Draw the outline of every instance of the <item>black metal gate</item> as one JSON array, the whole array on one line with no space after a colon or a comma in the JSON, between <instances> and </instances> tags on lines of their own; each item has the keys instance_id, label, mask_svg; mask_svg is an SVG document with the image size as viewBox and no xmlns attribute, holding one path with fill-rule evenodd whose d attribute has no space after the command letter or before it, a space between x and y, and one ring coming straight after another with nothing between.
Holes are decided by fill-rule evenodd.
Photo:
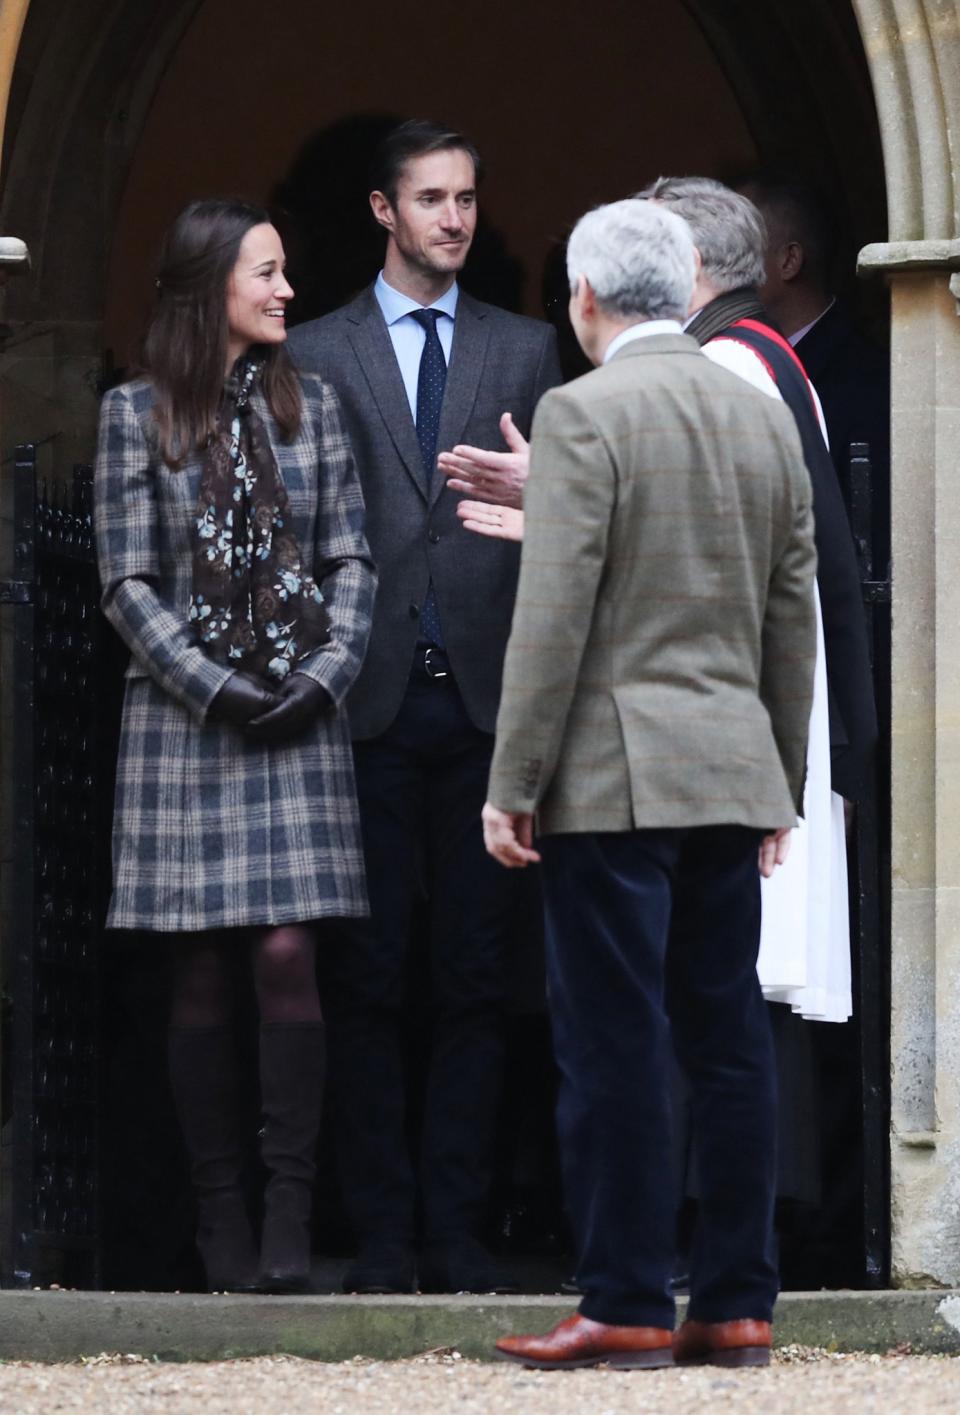
<instances>
[{"instance_id":1,"label":"black metal gate","mask_svg":"<svg viewBox=\"0 0 960 1415\"><path fill-rule=\"evenodd\" d=\"M71 487L38 494L33 446L17 449L14 494L16 580L3 588L15 622L12 662L14 867L11 937L6 950L6 975L12 999L12 1024L4 1061L12 1070L13 1135L11 1185L12 1251L4 1265L17 1286L54 1282L98 1286L99 959L105 880L101 810L101 727L96 686L102 634L92 536L92 469L76 466Z\"/></svg>"},{"instance_id":2,"label":"black metal gate","mask_svg":"<svg viewBox=\"0 0 960 1415\"><path fill-rule=\"evenodd\" d=\"M14 477L15 579L0 586L0 602L14 622L12 675L13 755L5 758L14 784L14 880L11 927L4 941L4 980L12 1008L3 1033L5 1079L12 1075L11 1252L3 1254L6 1279L24 1287L60 1282L81 1287L98 1287L104 1248L99 1211L99 1130L103 1115L100 1007L102 926L109 885L109 821L116 739L117 641L100 616L92 533L92 475L89 467L75 467L71 488L37 493L34 448L18 448ZM889 890L890 580L873 577L868 448L851 448L851 517L858 549L882 727L875 796L859 808L852 868L855 994L855 1050L859 1060L858 1104L862 1123L862 1275L869 1286L884 1286L889 1278Z\"/></svg>"},{"instance_id":3,"label":"black metal gate","mask_svg":"<svg viewBox=\"0 0 960 1415\"><path fill-rule=\"evenodd\" d=\"M890 921L891 861L890 850L891 614L892 587L889 564L875 567L870 449L866 443L853 443L850 448L850 517L858 556L879 721L879 742L872 793L858 807L852 875L855 1006L854 1025L858 1028L862 1122L863 1241L866 1285L881 1288L890 1282L890 1171L889 1148L890 1106Z\"/></svg>"}]
</instances>

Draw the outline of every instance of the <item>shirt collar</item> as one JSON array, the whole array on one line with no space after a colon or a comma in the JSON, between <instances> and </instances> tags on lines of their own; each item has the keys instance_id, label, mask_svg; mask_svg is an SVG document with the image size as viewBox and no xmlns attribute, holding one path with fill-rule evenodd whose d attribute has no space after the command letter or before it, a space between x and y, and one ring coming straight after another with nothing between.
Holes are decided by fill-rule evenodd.
<instances>
[{"instance_id":1,"label":"shirt collar","mask_svg":"<svg viewBox=\"0 0 960 1415\"><path fill-rule=\"evenodd\" d=\"M668 319L646 321L630 326L616 335L607 347L603 357L604 365L626 344L639 338L664 334L682 334L680 321Z\"/></svg>"},{"instance_id":2,"label":"shirt collar","mask_svg":"<svg viewBox=\"0 0 960 1415\"><path fill-rule=\"evenodd\" d=\"M456 281L444 295L427 307L422 306L415 300L395 289L387 283L381 270L375 283L374 292L387 325L392 325L412 312L424 308L435 309L455 320L459 292Z\"/></svg>"},{"instance_id":3,"label":"shirt collar","mask_svg":"<svg viewBox=\"0 0 960 1415\"><path fill-rule=\"evenodd\" d=\"M788 341L792 347L795 347L832 309L836 303L836 298L834 297L820 314L807 324L788 337Z\"/></svg>"}]
</instances>

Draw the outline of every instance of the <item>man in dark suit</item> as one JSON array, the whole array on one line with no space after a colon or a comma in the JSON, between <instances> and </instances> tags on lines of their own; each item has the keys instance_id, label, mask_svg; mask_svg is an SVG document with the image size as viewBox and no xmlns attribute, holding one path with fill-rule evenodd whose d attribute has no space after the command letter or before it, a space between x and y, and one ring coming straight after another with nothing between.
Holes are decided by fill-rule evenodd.
<instances>
[{"instance_id":1,"label":"man in dark suit","mask_svg":"<svg viewBox=\"0 0 960 1415\"><path fill-rule=\"evenodd\" d=\"M652 202L629 200L596 209L577 223L568 246L572 324L595 370L544 397L534 423L521 572L484 821L488 850L508 868L542 861L550 1012L561 1079L558 1118L567 1199L578 1249L579 1310L545 1335L506 1337L496 1344L504 1355L533 1367L654 1367L678 1361L765 1365L778 1278L771 1251L775 1164L775 1094L769 1025L756 971L760 914L759 875L784 856L802 795L816 644L811 488L796 427L787 409L708 360L681 327L693 290L695 255L686 223ZM670 1289L676 1203L669 1155L671 1049L691 1082L701 1196L687 1320L673 1339L674 1302Z\"/></svg>"},{"instance_id":2,"label":"man in dark suit","mask_svg":"<svg viewBox=\"0 0 960 1415\"><path fill-rule=\"evenodd\" d=\"M413 911L422 894L428 898L431 996L435 1016L426 1086L419 1170L424 1242L418 1266L421 1289L489 1291L511 1285L477 1238L489 1184L493 1131L501 1088L505 950L515 889L484 852L480 823L520 556L515 545L461 535L455 497L435 468L437 452L463 440L489 447L501 445L499 421L504 409L528 432L538 397L561 379L552 328L473 300L456 285L476 227L477 152L464 137L429 122L401 124L384 143L370 200L374 216L388 234L384 268L374 285L341 310L292 331L289 349L303 369L323 373L340 395L367 502L367 536L381 577L370 647L349 703L372 914L371 926L345 940L336 960L337 997L330 1018L332 1072L345 1198L360 1250L343 1283L350 1292L403 1291L413 1287L417 1185L406 1139L401 1017Z\"/></svg>"},{"instance_id":3,"label":"man in dark suit","mask_svg":"<svg viewBox=\"0 0 960 1415\"><path fill-rule=\"evenodd\" d=\"M833 215L821 192L790 175L763 174L750 178L740 189L762 212L768 231L765 282L760 292L763 303L800 358L821 399L833 459L846 503L850 506L850 448L855 442L869 445L872 480L874 570L885 575L889 553L890 375L889 354L865 336L855 323L847 305L832 293L837 239Z\"/></svg>"}]
</instances>

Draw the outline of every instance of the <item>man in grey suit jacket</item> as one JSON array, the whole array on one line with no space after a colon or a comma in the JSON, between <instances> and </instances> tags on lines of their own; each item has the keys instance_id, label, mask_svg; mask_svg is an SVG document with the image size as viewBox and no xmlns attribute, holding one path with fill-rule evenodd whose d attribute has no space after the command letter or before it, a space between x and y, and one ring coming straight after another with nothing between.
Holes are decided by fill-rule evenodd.
<instances>
[{"instance_id":1,"label":"man in grey suit jacket","mask_svg":"<svg viewBox=\"0 0 960 1415\"><path fill-rule=\"evenodd\" d=\"M422 1289L487 1291L509 1283L476 1238L488 1191L493 1130L501 1087L505 948L515 890L484 853L480 823L519 562L517 546L463 537L456 514L457 498L435 469L437 452L463 440L497 447L503 409L528 430L539 396L561 379L552 328L473 300L458 289L456 278L470 247L476 221L477 154L465 137L417 120L400 126L385 142L370 206L388 235L384 268L375 285L341 310L292 331L288 346L301 368L320 373L338 389L368 508L366 532L380 576L368 657L348 700L373 921L344 942L335 959L337 991L330 1017L333 1089L345 1199L361 1250L345 1279L347 1291L410 1291L414 1281L416 1186L406 1140L400 1027L411 921L419 897L429 900L433 1028L419 1169L424 1232L419 1274Z\"/></svg>"},{"instance_id":2,"label":"man in grey suit jacket","mask_svg":"<svg viewBox=\"0 0 960 1415\"><path fill-rule=\"evenodd\" d=\"M543 859L550 1006L561 1081L558 1119L569 1208L577 1240L581 1309L546 1336L504 1338L500 1351L527 1364L657 1366L677 1360L759 1365L769 1359L770 1323L778 1282L771 1247L775 1169L775 1100L770 1029L756 972L760 918L759 873L783 857L801 803L816 646L812 488L789 410L706 359L680 326L692 293L695 257L686 223L657 204L633 200L597 210L579 222L570 240L571 319L596 370L544 398L534 424L522 565L484 821L489 851L509 867ZM689 1318L672 1344L675 1189L669 1163L670 1038L691 1084L701 1200L692 1267Z\"/></svg>"}]
</instances>

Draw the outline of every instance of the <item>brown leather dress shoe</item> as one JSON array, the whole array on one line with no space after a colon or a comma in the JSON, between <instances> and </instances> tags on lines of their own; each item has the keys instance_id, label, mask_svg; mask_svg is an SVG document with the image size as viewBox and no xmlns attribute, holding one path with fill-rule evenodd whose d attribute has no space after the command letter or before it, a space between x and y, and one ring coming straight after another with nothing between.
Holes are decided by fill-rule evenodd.
<instances>
[{"instance_id":1,"label":"brown leather dress shoe","mask_svg":"<svg viewBox=\"0 0 960 1415\"><path fill-rule=\"evenodd\" d=\"M728 1367L769 1366L772 1336L770 1322L751 1319L740 1319L726 1322L708 1323L686 1320L673 1336L673 1353L675 1364L704 1364Z\"/></svg>"},{"instance_id":2,"label":"brown leather dress shoe","mask_svg":"<svg viewBox=\"0 0 960 1415\"><path fill-rule=\"evenodd\" d=\"M606 1364L615 1369L655 1368L673 1365L670 1330L651 1327L608 1325L574 1313L543 1336L508 1336L497 1341L496 1348L506 1358L536 1369L575 1369Z\"/></svg>"}]
</instances>

